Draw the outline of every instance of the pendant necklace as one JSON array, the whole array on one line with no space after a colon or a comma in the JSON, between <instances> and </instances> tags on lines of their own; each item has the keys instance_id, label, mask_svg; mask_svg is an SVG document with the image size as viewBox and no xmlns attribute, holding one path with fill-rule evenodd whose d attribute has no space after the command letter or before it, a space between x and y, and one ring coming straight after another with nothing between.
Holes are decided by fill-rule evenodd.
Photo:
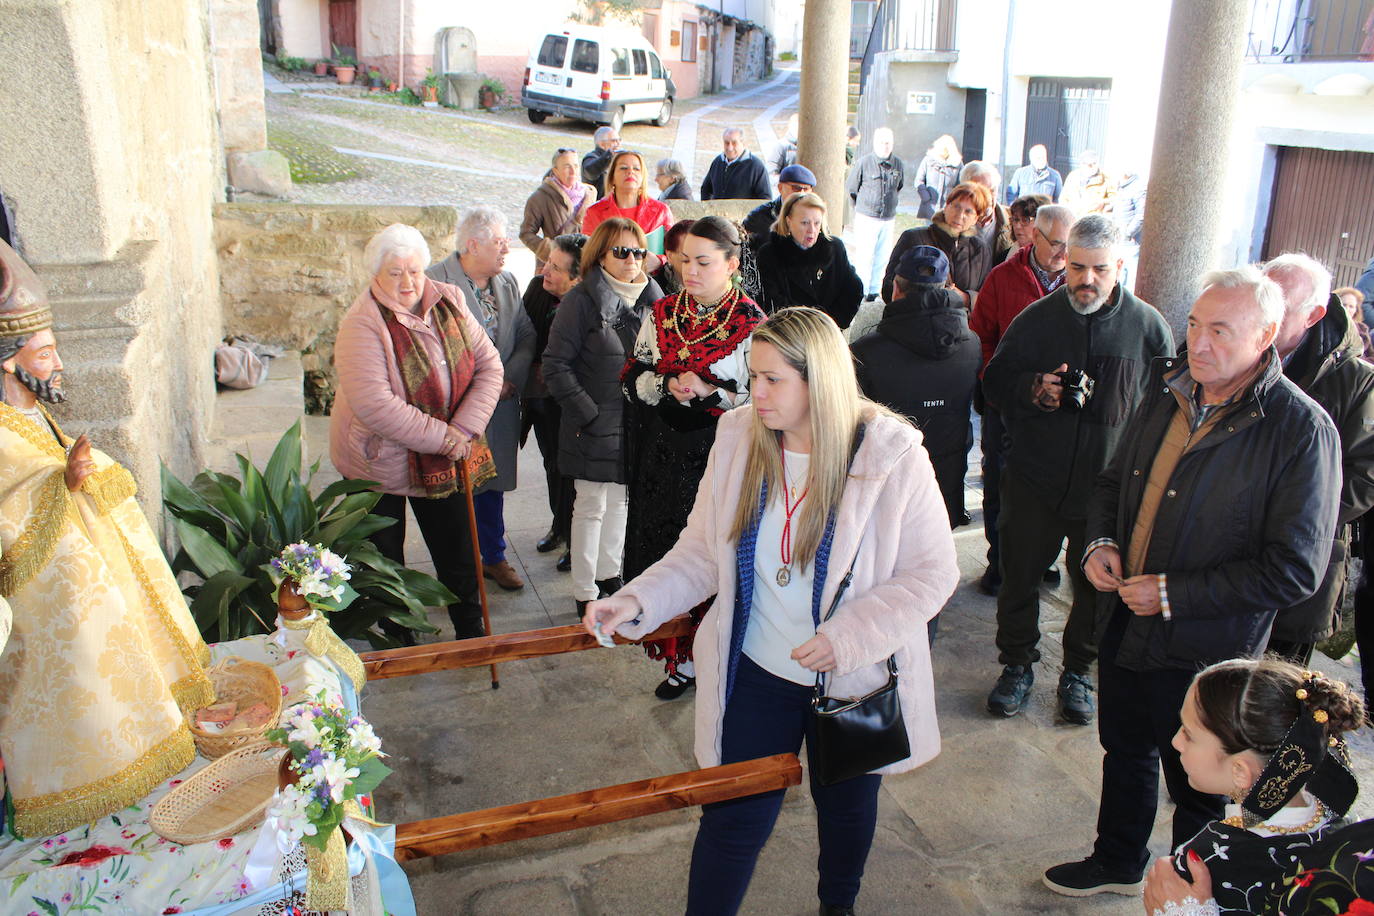
<instances>
[{"instance_id":1,"label":"pendant necklace","mask_svg":"<svg viewBox=\"0 0 1374 916\"><path fill-rule=\"evenodd\" d=\"M790 498L794 488L788 488L786 477L786 459L784 453L783 466L783 490L785 517L780 546L780 554L782 565L778 570L775 578L780 587L786 587L791 581L790 565L792 556L791 546L791 521L794 514L809 491L809 479L806 487L794 502Z\"/></svg>"}]
</instances>

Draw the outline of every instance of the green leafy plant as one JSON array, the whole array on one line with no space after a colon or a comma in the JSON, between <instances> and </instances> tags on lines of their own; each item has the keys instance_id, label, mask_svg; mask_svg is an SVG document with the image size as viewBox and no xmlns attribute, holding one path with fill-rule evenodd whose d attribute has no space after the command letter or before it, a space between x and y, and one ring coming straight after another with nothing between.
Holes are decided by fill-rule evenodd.
<instances>
[{"instance_id":1,"label":"green leafy plant","mask_svg":"<svg viewBox=\"0 0 1374 916\"><path fill-rule=\"evenodd\" d=\"M431 69L427 69L427 75L421 80L421 85L436 88L439 86L439 76Z\"/></svg>"},{"instance_id":2,"label":"green leafy plant","mask_svg":"<svg viewBox=\"0 0 1374 916\"><path fill-rule=\"evenodd\" d=\"M321 463L317 460L302 480L300 422L282 436L264 470L259 471L246 456L236 455L241 478L205 470L187 486L162 467L163 499L182 544L171 565L174 572L192 572L202 580L183 589L191 601L191 612L206 641L224 641L271 630L276 613L276 593L270 562L286 545L300 541L321 545L342 557L352 568L351 586L359 596L344 609L330 615L330 625L341 638L366 638L373 647L396 646L397 642L376 628L384 618L417 632L438 632L425 618L425 607L451 604L457 598L431 576L404 567L383 556L368 538L395 521L371 512L382 495L369 489L374 481L337 480L312 497L309 486Z\"/></svg>"},{"instance_id":3,"label":"green leafy plant","mask_svg":"<svg viewBox=\"0 0 1374 916\"><path fill-rule=\"evenodd\" d=\"M492 92L498 100L505 96L506 89L503 83L492 77L485 77L480 85L480 89Z\"/></svg>"},{"instance_id":4,"label":"green leafy plant","mask_svg":"<svg viewBox=\"0 0 1374 916\"><path fill-rule=\"evenodd\" d=\"M356 58L350 55L344 54L335 57L333 62L336 67L356 68L357 64Z\"/></svg>"},{"instance_id":5,"label":"green leafy plant","mask_svg":"<svg viewBox=\"0 0 1374 916\"><path fill-rule=\"evenodd\" d=\"M278 54L276 58L276 62L278 66L287 71L298 71L306 69L309 66L304 58Z\"/></svg>"},{"instance_id":6,"label":"green leafy plant","mask_svg":"<svg viewBox=\"0 0 1374 916\"><path fill-rule=\"evenodd\" d=\"M399 89L396 95L404 104L413 105L418 105L422 104L422 100L420 96L414 92L414 90L407 86Z\"/></svg>"}]
</instances>

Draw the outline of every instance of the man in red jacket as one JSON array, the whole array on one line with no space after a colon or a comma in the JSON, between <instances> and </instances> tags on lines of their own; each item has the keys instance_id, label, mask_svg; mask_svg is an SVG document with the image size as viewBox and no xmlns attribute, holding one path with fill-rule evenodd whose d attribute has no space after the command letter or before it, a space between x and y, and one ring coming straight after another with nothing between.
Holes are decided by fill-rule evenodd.
<instances>
[{"instance_id":1,"label":"man in red jacket","mask_svg":"<svg viewBox=\"0 0 1374 916\"><path fill-rule=\"evenodd\" d=\"M1013 319L1030 304L1048 295L1064 282L1068 235L1074 219L1073 211L1063 205L1044 205L1037 210L1032 244L1018 250L988 274L971 315L969 326L980 338L982 349L982 367L986 365ZM1000 506L1000 477L1002 466L1004 427L997 410L989 404L984 407L982 416L983 490L984 529L988 544L988 566L978 586L984 593L995 596L1000 588L1000 546L997 529ZM1057 581L1057 569L1046 576Z\"/></svg>"}]
</instances>

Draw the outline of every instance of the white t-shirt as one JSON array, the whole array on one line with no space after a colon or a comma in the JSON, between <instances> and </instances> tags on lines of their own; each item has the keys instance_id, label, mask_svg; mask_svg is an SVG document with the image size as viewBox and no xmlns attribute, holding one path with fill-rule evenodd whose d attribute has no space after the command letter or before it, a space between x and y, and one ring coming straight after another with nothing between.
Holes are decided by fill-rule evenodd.
<instances>
[{"instance_id":1,"label":"white t-shirt","mask_svg":"<svg viewBox=\"0 0 1374 916\"><path fill-rule=\"evenodd\" d=\"M803 667L789 656L792 651L813 637L816 631L812 616L812 593L815 567L809 565L804 573L795 558L791 564L789 585L779 586L776 576L783 564L781 558L781 541L786 515L782 498L771 495L761 518L755 550L754 588L752 608L744 639L743 653L763 669L781 678L808 686L815 683L815 673ZM810 455L783 450L787 483L800 495L805 486ZM794 508L792 523L793 545L795 540L799 509Z\"/></svg>"}]
</instances>

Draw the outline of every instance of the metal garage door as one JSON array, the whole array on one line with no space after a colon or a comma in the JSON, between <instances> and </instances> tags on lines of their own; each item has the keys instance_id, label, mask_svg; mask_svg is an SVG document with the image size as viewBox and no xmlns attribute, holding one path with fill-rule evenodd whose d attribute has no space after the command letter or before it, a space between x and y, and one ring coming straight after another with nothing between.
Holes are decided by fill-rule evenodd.
<instances>
[{"instance_id":1,"label":"metal garage door","mask_svg":"<svg viewBox=\"0 0 1374 916\"><path fill-rule=\"evenodd\" d=\"M1304 251L1332 269L1336 287L1352 285L1374 251L1374 153L1328 150L1300 147L1279 147L1271 209L1263 252L1266 259L1285 251Z\"/></svg>"},{"instance_id":2,"label":"metal garage door","mask_svg":"<svg viewBox=\"0 0 1374 916\"><path fill-rule=\"evenodd\" d=\"M1076 159L1084 150L1095 150L1101 154L1105 145L1110 107L1110 79L1032 78L1029 82L1026 117L1026 126L1023 151L1038 143L1046 146L1050 164L1064 175L1080 164Z\"/></svg>"}]
</instances>

